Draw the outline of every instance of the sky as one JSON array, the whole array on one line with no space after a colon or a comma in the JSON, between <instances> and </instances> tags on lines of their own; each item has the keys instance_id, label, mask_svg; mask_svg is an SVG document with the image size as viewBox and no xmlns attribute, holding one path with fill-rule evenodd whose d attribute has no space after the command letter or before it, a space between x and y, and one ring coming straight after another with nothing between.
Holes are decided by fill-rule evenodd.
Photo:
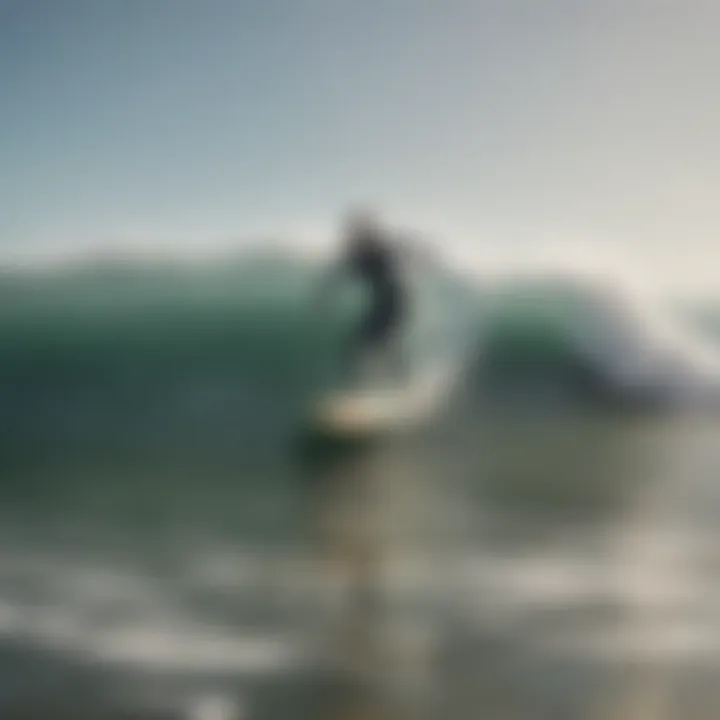
<instances>
[{"instance_id":1,"label":"sky","mask_svg":"<svg viewBox=\"0 0 720 720\"><path fill-rule=\"evenodd\" d=\"M442 246L472 248L490 254L541 255L547 243L572 243L601 252L613 247L663 276L691 286L720 284L720 92L719 4L713 0L48 0L0 0L0 252L48 253L53 249L119 246L175 247L239 244L253 237L296 237L308 243L330 237L344 208L357 203L373 205L391 220L428 233Z\"/></svg>"}]
</instances>

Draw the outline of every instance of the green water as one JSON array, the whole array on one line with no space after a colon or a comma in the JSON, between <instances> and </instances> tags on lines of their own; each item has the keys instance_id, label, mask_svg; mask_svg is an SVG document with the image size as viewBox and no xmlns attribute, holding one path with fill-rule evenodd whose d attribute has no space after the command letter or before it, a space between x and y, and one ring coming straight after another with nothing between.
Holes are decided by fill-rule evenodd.
<instances>
[{"instance_id":1,"label":"green water","mask_svg":"<svg viewBox=\"0 0 720 720\"><path fill-rule=\"evenodd\" d=\"M316 394L331 381L333 359L348 332L350 309L314 318L307 310L309 282L272 277L242 284L229 271L226 280L189 278L66 277L5 284L0 332L0 716L4 718L184 718L199 705L223 699L253 718L432 717L522 719L715 718L717 705L720 611L717 579L720 454L714 417L620 411L588 402L559 407L481 402L471 375L463 379L446 412L424 429L364 446L311 445L299 442L298 430ZM566 339L536 322L528 331L515 321L500 323L494 346L495 378L570 372Z\"/></svg>"}]
</instances>

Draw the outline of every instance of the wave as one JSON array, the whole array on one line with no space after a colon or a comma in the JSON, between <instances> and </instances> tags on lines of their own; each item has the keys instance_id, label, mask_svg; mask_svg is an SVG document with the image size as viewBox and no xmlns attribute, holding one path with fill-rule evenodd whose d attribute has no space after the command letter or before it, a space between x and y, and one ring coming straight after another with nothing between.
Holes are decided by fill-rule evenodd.
<instances>
[{"instance_id":1,"label":"wave","mask_svg":"<svg viewBox=\"0 0 720 720\"><path fill-rule=\"evenodd\" d=\"M332 382L334 362L351 330L362 298L350 292L335 306L319 308L312 298L319 270L316 263L280 255L256 256L218 264L78 265L41 273L0 274L0 444L4 459L24 450L33 455L41 444L63 447L96 445L108 437L116 448L126 443L183 448L223 444L256 449L272 445L318 392ZM671 407L710 405L720 400L720 356L715 338L699 322L605 273L528 273L523 276L462 277L447 271L418 277L413 289L419 302L409 335L409 351L422 363L452 359L463 366L461 391L476 409L491 399L523 405L617 401Z\"/></svg>"},{"instance_id":2,"label":"wave","mask_svg":"<svg viewBox=\"0 0 720 720\"><path fill-rule=\"evenodd\" d=\"M487 295L484 317L476 331L479 336L471 373L485 391L496 391L521 388L531 394L543 390L575 397L649 402L667 407L692 406L720 401L720 346L691 316L608 278L564 277L529 278L501 283Z\"/></svg>"}]
</instances>

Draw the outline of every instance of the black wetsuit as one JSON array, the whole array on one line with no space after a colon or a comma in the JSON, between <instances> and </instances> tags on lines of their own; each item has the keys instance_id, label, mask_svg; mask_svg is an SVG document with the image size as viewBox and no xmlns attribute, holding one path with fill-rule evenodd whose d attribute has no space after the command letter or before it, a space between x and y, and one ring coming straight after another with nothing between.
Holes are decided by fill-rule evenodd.
<instances>
[{"instance_id":1,"label":"black wetsuit","mask_svg":"<svg viewBox=\"0 0 720 720\"><path fill-rule=\"evenodd\" d=\"M361 349L379 346L387 342L403 320L406 308L404 294L394 254L382 241L373 237L368 237L357 243L347 259L348 269L368 284L371 293L370 306L361 324L356 340Z\"/></svg>"}]
</instances>

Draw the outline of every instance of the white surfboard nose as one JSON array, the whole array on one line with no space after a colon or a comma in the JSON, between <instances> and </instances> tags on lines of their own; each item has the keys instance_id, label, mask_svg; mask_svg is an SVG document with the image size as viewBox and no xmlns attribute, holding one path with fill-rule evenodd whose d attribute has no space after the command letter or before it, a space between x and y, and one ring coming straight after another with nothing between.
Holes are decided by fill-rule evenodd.
<instances>
[{"instance_id":1,"label":"white surfboard nose","mask_svg":"<svg viewBox=\"0 0 720 720\"><path fill-rule=\"evenodd\" d=\"M324 429L333 433L362 432L372 431L383 432L398 426L404 426L423 421L437 409L445 396L449 394L453 375L447 367L422 374L402 387L394 389L368 389L338 393L327 398L320 403L317 411L316 420Z\"/></svg>"}]
</instances>

